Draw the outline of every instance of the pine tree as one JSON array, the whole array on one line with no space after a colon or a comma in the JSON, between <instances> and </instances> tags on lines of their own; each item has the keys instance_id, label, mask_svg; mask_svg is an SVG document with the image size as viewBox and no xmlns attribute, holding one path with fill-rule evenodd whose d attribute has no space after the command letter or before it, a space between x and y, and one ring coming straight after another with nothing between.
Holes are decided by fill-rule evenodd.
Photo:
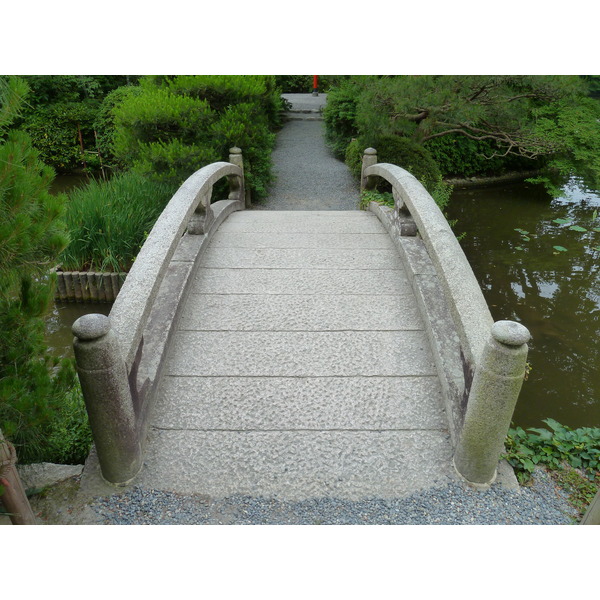
<instances>
[{"instance_id":1,"label":"pine tree","mask_svg":"<svg viewBox=\"0 0 600 600\"><path fill-rule=\"evenodd\" d=\"M6 438L14 444L21 462L52 460L53 446L52 436L69 403L73 407L73 390L76 383L72 363L50 358L44 336L44 316L52 299L53 279L50 272L60 251L67 245L68 239L62 218L65 196L52 196L48 191L54 175L51 168L42 163L28 136L19 130L7 130L22 105L27 88L22 79L12 77L0 80L0 332L0 426Z\"/></svg>"}]
</instances>

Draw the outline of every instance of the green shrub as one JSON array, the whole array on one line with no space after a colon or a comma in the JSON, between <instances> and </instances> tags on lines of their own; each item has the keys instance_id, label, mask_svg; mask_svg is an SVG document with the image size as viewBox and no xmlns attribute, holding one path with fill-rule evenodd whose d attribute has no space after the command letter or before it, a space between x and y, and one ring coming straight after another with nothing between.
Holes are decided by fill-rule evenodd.
<instances>
[{"instance_id":1,"label":"green shrub","mask_svg":"<svg viewBox=\"0 0 600 600\"><path fill-rule=\"evenodd\" d=\"M565 462L572 467L590 473L597 471L600 467L600 428L585 427L574 430L551 419L546 419L542 422L547 424L550 429L540 428L530 428L526 431L519 427L509 430L506 442L507 453L505 457L515 470L520 482L527 482L537 465L545 465L552 469L560 469Z\"/></svg>"},{"instance_id":2,"label":"green shrub","mask_svg":"<svg viewBox=\"0 0 600 600\"><path fill-rule=\"evenodd\" d=\"M44 446L34 458L35 462L49 462L61 464L83 464L88 456L93 442L93 438L83 397L78 380L73 380L71 387L64 395L61 402L56 406L49 424Z\"/></svg>"},{"instance_id":3,"label":"green shrub","mask_svg":"<svg viewBox=\"0 0 600 600\"><path fill-rule=\"evenodd\" d=\"M266 196L268 187L272 180L272 167L271 152L275 142L275 134L270 132L266 122L266 118L255 104L244 103L227 108L216 123L211 128L214 140L219 143L218 150L222 156L227 156L231 147L236 146L243 149L243 155L246 184L253 190L255 198L259 199Z\"/></svg>"},{"instance_id":4,"label":"green shrub","mask_svg":"<svg viewBox=\"0 0 600 600\"><path fill-rule=\"evenodd\" d=\"M466 178L475 176L498 175L512 171L532 170L541 167L540 161L512 156L488 158L500 150L493 142L486 140L474 140L462 135L454 135L450 134L426 141L424 145L438 165L443 177L451 177Z\"/></svg>"},{"instance_id":5,"label":"green shrub","mask_svg":"<svg viewBox=\"0 0 600 600\"><path fill-rule=\"evenodd\" d=\"M52 300L55 276L48 276L48 269L56 263L57 256L68 242L62 217L66 198L62 195L52 196L48 190L54 174L51 168L42 163L27 134L21 131L12 131L0 146L0 277L0 412L0 428L7 439L15 445L20 462L58 461L47 440L65 415L65 403L75 384L76 376L72 363L49 355L45 337L44 317ZM81 433L85 428L85 418L79 421ZM83 438L74 432L74 437L80 442Z\"/></svg>"},{"instance_id":6,"label":"green shrub","mask_svg":"<svg viewBox=\"0 0 600 600\"><path fill-rule=\"evenodd\" d=\"M302 93L300 94L312 93L314 80L312 75L275 75L276 86L280 88L282 93ZM322 75L318 77L318 87L319 93L329 93L330 88L349 76L331 75Z\"/></svg>"},{"instance_id":7,"label":"green shrub","mask_svg":"<svg viewBox=\"0 0 600 600\"><path fill-rule=\"evenodd\" d=\"M202 141L208 142L207 132L210 125L215 119L215 115L205 100L173 95L167 90L160 88L153 88L134 95L130 94L114 109L115 129L114 148L116 157L130 165L143 154L140 145L159 142L166 143L176 139L185 144L193 144Z\"/></svg>"},{"instance_id":8,"label":"green shrub","mask_svg":"<svg viewBox=\"0 0 600 600\"><path fill-rule=\"evenodd\" d=\"M59 258L64 270L128 271L156 220L168 202L175 189L174 186L153 181L137 173L124 173L113 177L107 182L93 181L85 187L73 191L70 195L65 219L72 240Z\"/></svg>"},{"instance_id":9,"label":"green shrub","mask_svg":"<svg viewBox=\"0 0 600 600\"><path fill-rule=\"evenodd\" d=\"M179 76L142 78L139 94L127 97L114 108L115 126L114 147L117 158L134 171L162 181L181 184L193 172L211 162L228 159L230 146L239 146L243 152L247 186L256 198L264 197L272 177L270 156L275 138L273 130L278 121L281 101L273 76Z\"/></svg>"},{"instance_id":10,"label":"green shrub","mask_svg":"<svg viewBox=\"0 0 600 600\"><path fill-rule=\"evenodd\" d=\"M81 131L84 149L95 151L96 146L93 125L98 105L94 100L85 102L63 102L40 107L34 112L26 116L22 128L31 136L33 145L39 152L42 160L60 172L69 172L82 168L85 160L93 163L94 159L92 155L82 154L79 137L79 131Z\"/></svg>"},{"instance_id":11,"label":"green shrub","mask_svg":"<svg viewBox=\"0 0 600 600\"><path fill-rule=\"evenodd\" d=\"M277 75L275 78L277 86L281 89L282 93L303 93L303 94L312 92L313 88L313 76L309 75Z\"/></svg>"},{"instance_id":12,"label":"green shrub","mask_svg":"<svg viewBox=\"0 0 600 600\"><path fill-rule=\"evenodd\" d=\"M93 125L96 135L97 150L101 153L103 165L114 169L125 167L124 163L116 158L114 150L115 124L114 109L129 96L138 95L142 89L138 86L127 85L118 88L107 94L97 112Z\"/></svg>"},{"instance_id":13,"label":"green shrub","mask_svg":"<svg viewBox=\"0 0 600 600\"><path fill-rule=\"evenodd\" d=\"M30 89L27 99L28 106L34 110L38 107L59 102L79 102L94 98L100 99L112 90L123 85L130 84L137 80L137 76L114 75L31 75L23 77Z\"/></svg>"},{"instance_id":14,"label":"green shrub","mask_svg":"<svg viewBox=\"0 0 600 600\"><path fill-rule=\"evenodd\" d=\"M172 94L205 100L215 112L222 113L229 108L238 104L247 103L255 105L266 118L266 125L273 130L281 125L280 114L282 103L274 76L236 75L218 75L202 76L197 75L193 76L178 76L166 82L165 86Z\"/></svg>"},{"instance_id":15,"label":"green shrub","mask_svg":"<svg viewBox=\"0 0 600 600\"><path fill-rule=\"evenodd\" d=\"M343 159L347 147L350 142L359 133L356 121L357 107L359 96L359 85L352 80L344 80L339 87L334 88L328 93L327 102L323 112L326 130L326 138L336 157Z\"/></svg>"},{"instance_id":16,"label":"green shrub","mask_svg":"<svg viewBox=\"0 0 600 600\"><path fill-rule=\"evenodd\" d=\"M203 166L219 160L220 156L213 148L194 144L185 144L175 139L168 142L159 142L140 144L140 158L134 161L131 170L149 179L166 184L175 191L187 177Z\"/></svg>"}]
</instances>

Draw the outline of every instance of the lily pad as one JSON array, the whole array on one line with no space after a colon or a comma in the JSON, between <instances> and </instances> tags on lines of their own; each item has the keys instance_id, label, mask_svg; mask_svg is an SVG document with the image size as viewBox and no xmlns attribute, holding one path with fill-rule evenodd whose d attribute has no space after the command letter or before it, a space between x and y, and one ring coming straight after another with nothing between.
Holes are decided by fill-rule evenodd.
<instances>
[{"instance_id":1,"label":"lily pad","mask_svg":"<svg viewBox=\"0 0 600 600\"><path fill-rule=\"evenodd\" d=\"M553 246L553 248L559 252L566 252L567 250L567 249L561 246Z\"/></svg>"},{"instance_id":2,"label":"lily pad","mask_svg":"<svg viewBox=\"0 0 600 600\"><path fill-rule=\"evenodd\" d=\"M587 229L580 226L577 226L573 225L575 226L570 226L569 229L570 230L581 232L587 232Z\"/></svg>"},{"instance_id":3,"label":"lily pad","mask_svg":"<svg viewBox=\"0 0 600 600\"><path fill-rule=\"evenodd\" d=\"M557 218L552 221L559 224L569 224L571 221L569 219Z\"/></svg>"}]
</instances>

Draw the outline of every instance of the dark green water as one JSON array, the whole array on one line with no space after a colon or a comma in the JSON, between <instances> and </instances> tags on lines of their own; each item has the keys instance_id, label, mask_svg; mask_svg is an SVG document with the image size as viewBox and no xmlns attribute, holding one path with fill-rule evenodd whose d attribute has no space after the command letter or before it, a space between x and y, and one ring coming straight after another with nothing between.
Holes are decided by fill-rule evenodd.
<instances>
[{"instance_id":1,"label":"dark green water","mask_svg":"<svg viewBox=\"0 0 600 600\"><path fill-rule=\"evenodd\" d=\"M600 227L600 217L593 218L595 210L600 216L600 193L587 191L574 184L566 188L563 197L552 199L538 186L523 183L483 189L455 191L448 211L450 219L458 219L454 232L466 232L461 244L484 293L494 319L512 319L523 323L532 334L528 359L533 369L524 383L513 421L523 427L545 426L540 420L549 417L571 427L600 426L600 372L598 368L600 356L600 233L592 229ZM570 230L572 225L587 228L587 233ZM556 218L569 220L568 225L554 222ZM558 251L552 246L562 246L567 251ZM521 234L516 227L530 234Z\"/></svg>"},{"instance_id":2,"label":"dark green water","mask_svg":"<svg viewBox=\"0 0 600 600\"><path fill-rule=\"evenodd\" d=\"M51 353L57 356L73 356L73 350L72 345L74 336L71 331L72 324L82 315L92 313L97 313L108 315L113 303L93 304L63 303L65 304L55 304L52 310L46 318L46 338Z\"/></svg>"}]
</instances>

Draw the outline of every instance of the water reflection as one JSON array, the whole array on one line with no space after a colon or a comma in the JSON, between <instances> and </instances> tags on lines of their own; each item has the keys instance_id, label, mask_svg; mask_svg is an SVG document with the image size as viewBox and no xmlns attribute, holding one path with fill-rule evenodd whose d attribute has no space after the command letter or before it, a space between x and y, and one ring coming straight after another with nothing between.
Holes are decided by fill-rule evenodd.
<instances>
[{"instance_id":1,"label":"water reflection","mask_svg":"<svg viewBox=\"0 0 600 600\"><path fill-rule=\"evenodd\" d=\"M600 233L592 229L600 226L600 219L593 220L594 212L600 205L600 195L583 189L574 180L562 198L552 199L538 186L521 184L477 190L458 190L454 192L449 212L450 217L458 220L456 232L467 232L461 243L484 292L494 319L511 319L521 322L529 328L533 336L529 355L532 371L524 385L515 414L515 422L524 427L543 425L541 419L551 417L572 427L600 425L600 376L598 372L600 321L600 277L598 271ZM586 228L585 232L573 230L573 226Z\"/></svg>"}]
</instances>

